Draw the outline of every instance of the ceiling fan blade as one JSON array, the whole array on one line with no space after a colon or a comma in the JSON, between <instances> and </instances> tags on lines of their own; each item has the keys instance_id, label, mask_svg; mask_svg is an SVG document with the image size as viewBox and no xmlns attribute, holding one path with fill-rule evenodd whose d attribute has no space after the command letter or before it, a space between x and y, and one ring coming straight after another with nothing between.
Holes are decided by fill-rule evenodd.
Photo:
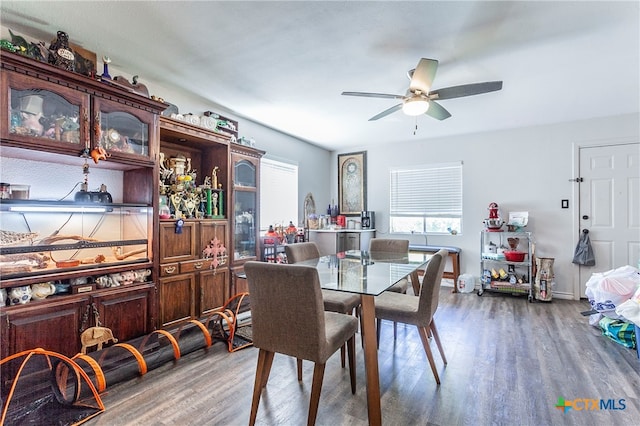
<instances>
[{"instance_id":1,"label":"ceiling fan blade","mask_svg":"<svg viewBox=\"0 0 640 426\"><path fill-rule=\"evenodd\" d=\"M441 100L476 95L501 90L503 82L501 81L491 81L493 82L488 82L469 84L449 87L436 90L429 93L429 98L434 99Z\"/></svg>"},{"instance_id":2,"label":"ceiling fan blade","mask_svg":"<svg viewBox=\"0 0 640 426\"><path fill-rule=\"evenodd\" d=\"M429 109L424 113L438 120L443 120L451 117L451 114L443 107L439 104L434 101L429 101Z\"/></svg>"},{"instance_id":3,"label":"ceiling fan blade","mask_svg":"<svg viewBox=\"0 0 640 426\"><path fill-rule=\"evenodd\" d=\"M401 109L403 104L401 103L400 103L374 116L367 121L374 121L384 117L393 113Z\"/></svg>"},{"instance_id":4,"label":"ceiling fan blade","mask_svg":"<svg viewBox=\"0 0 640 426\"><path fill-rule=\"evenodd\" d=\"M342 92L342 95L350 96L369 97L377 98L394 99L404 99L404 95L385 94L379 93L356 92Z\"/></svg>"},{"instance_id":5,"label":"ceiling fan blade","mask_svg":"<svg viewBox=\"0 0 640 426\"><path fill-rule=\"evenodd\" d=\"M426 94L431 90L432 84L436 74L438 66L438 61L433 59L421 58L415 70L410 71L409 74L411 76L410 89L412 93L418 90Z\"/></svg>"}]
</instances>

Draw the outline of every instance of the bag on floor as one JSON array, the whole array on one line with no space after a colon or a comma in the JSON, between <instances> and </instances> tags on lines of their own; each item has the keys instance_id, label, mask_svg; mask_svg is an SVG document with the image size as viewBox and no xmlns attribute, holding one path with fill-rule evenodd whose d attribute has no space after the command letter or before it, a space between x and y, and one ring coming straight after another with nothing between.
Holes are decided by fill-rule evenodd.
<instances>
[{"instance_id":1,"label":"bag on floor","mask_svg":"<svg viewBox=\"0 0 640 426\"><path fill-rule=\"evenodd\" d=\"M616 314L620 315L640 328L640 286L637 290L634 294L630 299L624 302L618 306L615 310Z\"/></svg>"},{"instance_id":2,"label":"bag on floor","mask_svg":"<svg viewBox=\"0 0 640 426\"><path fill-rule=\"evenodd\" d=\"M635 331L635 326L631 323L626 321L609 318L605 316L599 321L599 325L602 331L602 334L612 340L628 348L636 348Z\"/></svg>"},{"instance_id":3,"label":"bag on floor","mask_svg":"<svg viewBox=\"0 0 640 426\"><path fill-rule=\"evenodd\" d=\"M593 309L606 316L615 319L621 319L620 315L616 313L616 307L631 298L640 285L640 271L636 268L627 265L616 269L601 273L594 273L586 284L586 295Z\"/></svg>"}]
</instances>

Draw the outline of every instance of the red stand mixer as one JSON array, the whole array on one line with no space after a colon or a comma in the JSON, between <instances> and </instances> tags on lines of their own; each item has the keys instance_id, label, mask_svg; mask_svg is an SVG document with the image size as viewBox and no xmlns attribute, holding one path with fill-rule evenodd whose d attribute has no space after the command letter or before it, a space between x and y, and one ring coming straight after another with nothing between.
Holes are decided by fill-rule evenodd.
<instances>
[{"instance_id":1,"label":"red stand mixer","mask_svg":"<svg viewBox=\"0 0 640 426\"><path fill-rule=\"evenodd\" d=\"M485 219L483 222L488 231L493 232L497 232L501 231L501 228L504 222L499 215L498 204L494 202L490 203L488 208L489 212L489 218Z\"/></svg>"}]
</instances>

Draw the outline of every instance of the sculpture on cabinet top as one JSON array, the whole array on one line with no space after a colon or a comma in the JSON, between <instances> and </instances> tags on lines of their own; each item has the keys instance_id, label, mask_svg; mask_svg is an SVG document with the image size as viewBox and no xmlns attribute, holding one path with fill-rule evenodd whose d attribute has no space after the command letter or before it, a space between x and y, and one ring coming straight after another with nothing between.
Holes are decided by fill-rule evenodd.
<instances>
[{"instance_id":1,"label":"sculpture on cabinet top","mask_svg":"<svg viewBox=\"0 0 640 426\"><path fill-rule=\"evenodd\" d=\"M69 45L69 37L67 33L63 31L57 31L57 39L50 44L49 51L50 51L48 61L55 66L70 71L75 71L75 56Z\"/></svg>"}]
</instances>

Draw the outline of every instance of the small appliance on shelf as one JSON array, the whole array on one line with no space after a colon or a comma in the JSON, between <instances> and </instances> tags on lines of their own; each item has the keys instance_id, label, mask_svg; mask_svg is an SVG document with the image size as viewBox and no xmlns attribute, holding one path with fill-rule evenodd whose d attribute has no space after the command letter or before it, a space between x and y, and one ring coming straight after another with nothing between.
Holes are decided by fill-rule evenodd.
<instances>
[{"instance_id":1,"label":"small appliance on shelf","mask_svg":"<svg viewBox=\"0 0 640 426\"><path fill-rule=\"evenodd\" d=\"M362 211L361 214L361 228L364 229L375 229L375 213L372 211Z\"/></svg>"},{"instance_id":2,"label":"small appliance on shelf","mask_svg":"<svg viewBox=\"0 0 640 426\"><path fill-rule=\"evenodd\" d=\"M483 222L487 230L491 232L500 232L504 221L500 217L498 208L498 204L494 202L490 203L488 208L489 212L489 218L485 219Z\"/></svg>"}]
</instances>

